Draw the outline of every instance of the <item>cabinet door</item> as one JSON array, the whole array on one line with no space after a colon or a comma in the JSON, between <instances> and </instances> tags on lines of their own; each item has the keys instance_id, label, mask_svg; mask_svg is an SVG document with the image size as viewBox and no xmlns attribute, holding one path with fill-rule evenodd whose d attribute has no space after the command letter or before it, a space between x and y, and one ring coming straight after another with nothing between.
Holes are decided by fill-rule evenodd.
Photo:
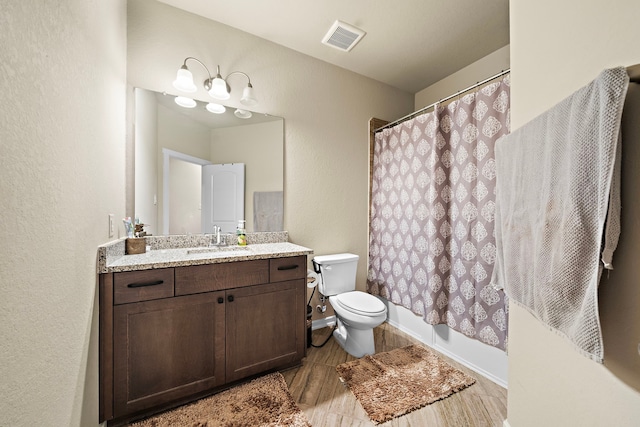
<instances>
[{"instance_id":1,"label":"cabinet door","mask_svg":"<svg viewBox=\"0 0 640 427\"><path fill-rule=\"evenodd\" d=\"M171 298L114 306L114 417L130 414L210 389L225 382L224 361L224 332L225 312L224 291L204 294Z\"/></svg>"},{"instance_id":2,"label":"cabinet door","mask_svg":"<svg viewBox=\"0 0 640 427\"><path fill-rule=\"evenodd\" d=\"M229 382L265 371L294 365L300 362L304 355L305 335L305 280L294 280L284 282L227 290L226 315L226 341L227 345L226 380Z\"/></svg>"}]
</instances>

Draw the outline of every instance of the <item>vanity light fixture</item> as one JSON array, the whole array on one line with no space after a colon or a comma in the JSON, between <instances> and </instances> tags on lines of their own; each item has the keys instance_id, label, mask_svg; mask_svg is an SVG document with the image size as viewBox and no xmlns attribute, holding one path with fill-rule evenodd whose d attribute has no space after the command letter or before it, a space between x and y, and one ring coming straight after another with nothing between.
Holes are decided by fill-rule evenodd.
<instances>
[{"instance_id":1,"label":"vanity light fixture","mask_svg":"<svg viewBox=\"0 0 640 427\"><path fill-rule=\"evenodd\" d=\"M197 62L203 66L207 72L208 78L203 82L203 86L208 92L211 97L220 100L225 100L230 98L231 89L227 81L230 76L236 74L244 75L248 79L248 84L244 89L240 101L243 105L250 106L254 106L258 103L249 77L246 73L239 71L234 71L230 73L224 79L220 73L220 68L218 64L215 77L212 77L210 71L203 62L193 57L187 57L178 71L176 78L173 83L173 86L180 91L188 93L196 92L197 88L194 82L192 73L187 66L187 61L192 60ZM207 107L207 111L215 112L210 109Z\"/></svg>"}]
</instances>

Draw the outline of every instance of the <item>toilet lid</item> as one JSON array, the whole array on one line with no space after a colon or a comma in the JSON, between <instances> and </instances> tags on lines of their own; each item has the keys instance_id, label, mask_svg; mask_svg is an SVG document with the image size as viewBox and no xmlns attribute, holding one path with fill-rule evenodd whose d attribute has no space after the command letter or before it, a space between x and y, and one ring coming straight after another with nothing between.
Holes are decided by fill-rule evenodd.
<instances>
[{"instance_id":1,"label":"toilet lid","mask_svg":"<svg viewBox=\"0 0 640 427\"><path fill-rule=\"evenodd\" d=\"M368 316L381 314L386 311L386 307L382 301L370 294L359 291L352 291L337 295L335 299L341 307L356 314Z\"/></svg>"}]
</instances>

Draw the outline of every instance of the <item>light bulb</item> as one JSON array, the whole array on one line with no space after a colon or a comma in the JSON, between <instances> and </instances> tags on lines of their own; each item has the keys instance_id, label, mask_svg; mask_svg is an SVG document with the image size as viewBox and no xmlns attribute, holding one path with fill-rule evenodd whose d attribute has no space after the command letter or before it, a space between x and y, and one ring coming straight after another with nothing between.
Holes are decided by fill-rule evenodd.
<instances>
[{"instance_id":1,"label":"light bulb","mask_svg":"<svg viewBox=\"0 0 640 427\"><path fill-rule=\"evenodd\" d=\"M206 109L210 112L216 114L223 114L226 110L225 106L215 103L209 103L206 105Z\"/></svg>"},{"instance_id":2,"label":"light bulb","mask_svg":"<svg viewBox=\"0 0 640 427\"><path fill-rule=\"evenodd\" d=\"M247 119L252 117L252 113L250 111L241 109L236 109L234 113L235 116L242 119Z\"/></svg>"},{"instance_id":3,"label":"light bulb","mask_svg":"<svg viewBox=\"0 0 640 427\"><path fill-rule=\"evenodd\" d=\"M176 105L177 104L182 107L189 108L193 108L197 105L196 101L190 98L186 97L179 96L175 98Z\"/></svg>"}]
</instances>

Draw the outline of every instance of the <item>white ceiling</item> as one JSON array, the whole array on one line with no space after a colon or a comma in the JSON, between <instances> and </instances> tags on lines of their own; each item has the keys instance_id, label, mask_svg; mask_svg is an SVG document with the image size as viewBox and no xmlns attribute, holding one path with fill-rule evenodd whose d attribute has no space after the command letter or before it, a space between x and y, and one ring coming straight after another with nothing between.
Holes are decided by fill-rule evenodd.
<instances>
[{"instance_id":1,"label":"white ceiling","mask_svg":"<svg viewBox=\"0 0 640 427\"><path fill-rule=\"evenodd\" d=\"M159 0L162 2L225 24L395 87L410 93L415 93L423 89L509 43L509 23L508 0L262 0ZM325 45L320 42L336 19L363 29L367 34L349 53Z\"/></svg>"}]
</instances>

